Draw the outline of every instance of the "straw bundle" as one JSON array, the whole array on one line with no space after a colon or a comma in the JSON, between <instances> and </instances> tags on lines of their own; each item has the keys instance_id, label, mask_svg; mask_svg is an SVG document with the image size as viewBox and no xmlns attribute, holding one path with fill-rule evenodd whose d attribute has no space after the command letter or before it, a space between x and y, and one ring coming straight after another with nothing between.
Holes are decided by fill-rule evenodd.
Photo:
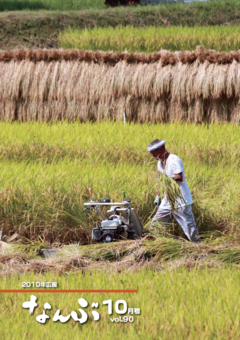
<instances>
[{"instance_id":1,"label":"straw bundle","mask_svg":"<svg viewBox=\"0 0 240 340\"><path fill-rule=\"evenodd\" d=\"M239 95L240 91L240 52L233 52L229 54L203 50L200 46L196 52L174 53L163 51L149 55L105 52L51 50L45 51L39 50L35 51L31 50L0 52L0 120L17 120L26 121L33 120L46 121L67 119L84 121L88 120L121 119L125 110L128 121L153 122L179 120L194 122L236 121L240 113Z\"/></svg>"}]
</instances>

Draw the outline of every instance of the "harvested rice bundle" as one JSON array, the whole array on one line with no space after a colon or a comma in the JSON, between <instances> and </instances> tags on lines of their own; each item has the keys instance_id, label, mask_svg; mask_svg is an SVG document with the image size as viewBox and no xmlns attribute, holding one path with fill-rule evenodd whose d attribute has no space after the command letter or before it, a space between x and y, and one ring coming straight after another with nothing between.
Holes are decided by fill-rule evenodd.
<instances>
[{"instance_id":1,"label":"harvested rice bundle","mask_svg":"<svg viewBox=\"0 0 240 340\"><path fill-rule=\"evenodd\" d=\"M169 202L173 211L174 210L176 209L176 201L179 199L184 201L185 203L186 201L178 184L175 180L168 176L164 174L160 173L159 176L157 183L157 188L160 192L160 196L166 195L167 199Z\"/></svg>"},{"instance_id":2,"label":"harvested rice bundle","mask_svg":"<svg viewBox=\"0 0 240 340\"><path fill-rule=\"evenodd\" d=\"M232 63L228 64L230 59L223 55L222 61L218 62L220 54L200 48L195 52L173 53L161 50L150 63L149 55L120 53L81 51L64 51L60 50L44 51L16 51L0 52L0 120L40 121L63 120L76 121L100 121L104 119L119 120L123 119L123 112L126 112L127 121L142 122L167 122L175 120L199 123L204 122L217 122L232 121L236 122L239 116L239 99L240 79L239 74L240 66L236 51L232 53ZM169 58L174 57L176 62L172 63Z\"/></svg>"}]
</instances>

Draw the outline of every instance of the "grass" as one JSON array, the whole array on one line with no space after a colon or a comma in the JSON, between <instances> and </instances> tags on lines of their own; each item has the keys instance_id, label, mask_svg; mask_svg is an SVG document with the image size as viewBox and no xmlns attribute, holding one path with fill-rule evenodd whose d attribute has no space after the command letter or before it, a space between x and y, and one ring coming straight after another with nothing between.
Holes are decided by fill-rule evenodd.
<instances>
[{"instance_id":1,"label":"grass","mask_svg":"<svg viewBox=\"0 0 240 340\"><path fill-rule=\"evenodd\" d=\"M75 29L80 29L98 27L115 27L120 25L125 26L143 27L150 26L196 26L235 25L239 24L240 6L239 1L235 0L221 1L221 0L206 2L197 2L190 4L162 4L155 6L145 6L112 8L104 9L95 8L100 2L91 1L92 8L79 11L72 11L79 6L88 3L85 1L77 2L61 1L54 0L57 2L26 2L28 10L12 12L9 11L0 13L1 22L0 29L1 42L0 49L31 48L49 48L58 47L58 39L59 33L65 30L70 26ZM50 5L51 11L46 10L32 11L29 9L42 3L43 8ZM19 9L19 2L5 1L3 4L8 7L16 5L15 9Z\"/></svg>"},{"instance_id":2,"label":"grass","mask_svg":"<svg viewBox=\"0 0 240 340\"><path fill-rule=\"evenodd\" d=\"M59 123L52 124L40 123L2 123L0 138L0 161L1 165L0 184L0 222L4 233L9 235L16 231L27 238L38 240L40 235L45 243L61 242L66 243L78 242L87 243L91 227L98 223L98 218L93 214L82 214L83 203L89 200L88 188L92 186L95 199L109 197L112 201L121 199L121 194L124 189L146 225L153 210L153 202L160 182L156 181L156 162L148 153L146 148L150 141L156 138L167 140L167 150L180 156L184 163L186 178L194 199L194 213L200 232L219 230L232 235L239 235L239 183L238 179L239 161L239 127L232 124L212 125L208 127L203 125L175 124L139 125L105 122L99 124ZM177 236L183 236L182 231L174 224L168 231Z\"/></svg>"},{"instance_id":3,"label":"grass","mask_svg":"<svg viewBox=\"0 0 240 340\"><path fill-rule=\"evenodd\" d=\"M104 4L104 0L69 0L65 1L55 0L26 0L28 1L22 0L10 0L8 1L4 0L0 0L0 11L5 11L28 10L57 10L61 11L72 10L82 10L93 9L97 10L107 8Z\"/></svg>"},{"instance_id":4,"label":"grass","mask_svg":"<svg viewBox=\"0 0 240 340\"><path fill-rule=\"evenodd\" d=\"M8 1L4 0L0 0L0 11L6 11L29 10L48 10L55 11L53 10L64 11L87 10L100 10L109 8L105 4L105 0L67 0L63 2L59 0L10 0ZM195 2L189 4L179 3L165 3L163 2L156 5L152 4L146 5L131 6L127 6L128 10L138 11L139 8L143 8L151 11L152 8L157 9L164 14L171 12L177 9L181 12L184 12L190 8L199 11L201 16L206 11L210 11L218 8L222 9L224 14L230 14L232 7L239 10L239 4L237 0L211 0L208 2L203 2L195 0ZM119 7L115 10L119 11ZM121 6L120 9L121 12Z\"/></svg>"},{"instance_id":5,"label":"grass","mask_svg":"<svg viewBox=\"0 0 240 340\"><path fill-rule=\"evenodd\" d=\"M40 340L49 337L56 339L79 339L79 334L86 339L91 339L95 337L99 339L143 339L189 339L237 339L239 332L239 269L235 270L229 268L200 270L196 268L189 272L186 268L165 271L160 273L146 269L134 273L123 271L117 275L109 271L77 273L70 273L66 276L62 276L50 274L42 275L26 274L19 277L17 275L1 280L0 289L21 289L21 282L58 282L58 289L138 289L138 293L72 294L57 294L35 293L38 305L35 310L33 315L29 315L29 310L21 308L23 303L30 300L30 293L18 294L0 294L0 312L4 320L0 325L1 333L4 339L18 339L35 337ZM117 324L110 322L110 317L107 313L107 307L103 306L102 302L109 299L113 300L113 307L116 300L123 299L127 302L129 308L140 308L142 314L134 316L134 322ZM61 314L65 316L79 309L78 299L81 297L85 298L90 305L85 309L89 316L87 323L81 325L71 319L65 325L59 322L53 323L52 319L57 309L61 309ZM49 302L53 309L45 311L51 317L44 326L40 324L34 319L43 312L43 304ZM100 307L96 310L101 314L100 322L93 322L91 302L98 302ZM112 317L118 317L114 310Z\"/></svg>"},{"instance_id":6,"label":"grass","mask_svg":"<svg viewBox=\"0 0 240 340\"><path fill-rule=\"evenodd\" d=\"M224 26L202 27L164 27L152 27L138 28L130 26L123 27L122 26L114 28L113 27L86 29L82 30L69 28L68 30L60 33L59 40L59 47L70 49L90 50L113 51L118 52L122 51L152 53L164 49L171 51L190 51L195 50L197 46L201 45L208 49L213 49L217 51L223 51L227 52L239 50L240 39L239 36L240 30L240 26Z\"/></svg>"}]
</instances>

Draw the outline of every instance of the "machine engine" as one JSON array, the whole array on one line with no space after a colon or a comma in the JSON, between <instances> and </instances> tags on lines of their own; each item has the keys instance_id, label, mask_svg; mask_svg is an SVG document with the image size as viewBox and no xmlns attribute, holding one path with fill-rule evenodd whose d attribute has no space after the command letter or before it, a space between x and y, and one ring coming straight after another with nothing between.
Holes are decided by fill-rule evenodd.
<instances>
[{"instance_id":1,"label":"machine engine","mask_svg":"<svg viewBox=\"0 0 240 340\"><path fill-rule=\"evenodd\" d=\"M132 233L128 233L128 227L125 223L121 218L113 218L115 219L102 221L101 226L92 229L92 240L98 242L110 242L121 239L127 239L129 238L129 234L131 235Z\"/></svg>"}]
</instances>

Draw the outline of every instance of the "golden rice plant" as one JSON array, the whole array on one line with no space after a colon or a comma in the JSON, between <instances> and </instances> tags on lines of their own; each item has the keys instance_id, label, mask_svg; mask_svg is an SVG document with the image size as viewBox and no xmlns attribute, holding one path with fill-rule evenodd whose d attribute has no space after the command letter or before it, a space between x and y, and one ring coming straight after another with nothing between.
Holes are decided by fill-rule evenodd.
<instances>
[{"instance_id":1,"label":"golden rice plant","mask_svg":"<svg viewBox=\"0 0 240 340\"><path fill-rule=\"evenodd\" d=\"M203 45L205 48L228 52L238 50L240 45L240 26L223 26L194 27L179 27L175 26L165 27L158 26L137 27L129 26L107 27L99 27L80 29L69 28L59 34L59 45L63 48L76 48L82 50L95 50L120 52L122 51L151 53L163 49L171 51L178 51L195 50L198 45Z\"/></svg>"}]
</instances>

